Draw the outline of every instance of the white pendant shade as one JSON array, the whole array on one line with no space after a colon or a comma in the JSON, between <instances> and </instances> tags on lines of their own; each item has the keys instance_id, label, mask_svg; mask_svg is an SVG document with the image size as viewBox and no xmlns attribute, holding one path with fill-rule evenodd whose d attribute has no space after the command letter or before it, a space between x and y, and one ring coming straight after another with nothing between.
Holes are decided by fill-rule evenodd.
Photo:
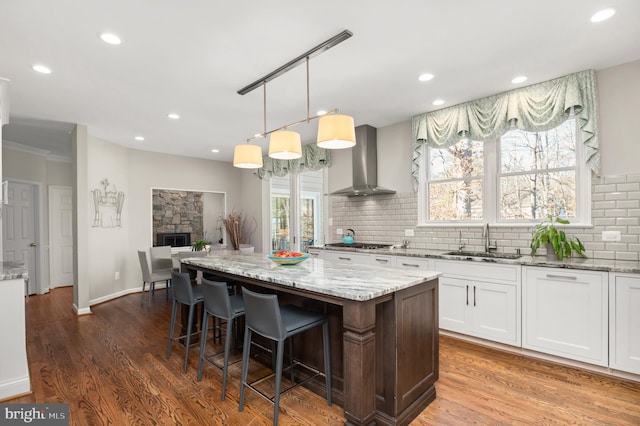
<instances>
[{"instance_id":1,"label":"white pendant shade","mask_svg":"<svg viewBox=\"0 0 640 426\"><path fill-rule=\"evenodd\" d=\"M356 143L354 121L351 116L343 115L326 115L319 118L318 129L317 146L327 149L340 149L353 147Z\"/></svg>"},{"instance_id":2,"label":"white pendant shade","mask_svg":"<svg viewBox=\"0 0 640 426\"><path fill-rule=\"evenodd\" d=\"M288 160L300 158L302 155L300 134L296 132L284 130L286 131L276 131L271 134L270 139L268 156L275 159Z\"/></svg>"},{"instance_id":3,"label":"white pendant shade","mask_svg":"<svg viewBox=\"0 0 640 426\"><path fill-rule=\"evenodd\" d=\"M247 144L243 144L235 146L233 163L234 167L243 168L259 168L263 166L262 153L260 146Z\"/></svg>"}]
</instances>

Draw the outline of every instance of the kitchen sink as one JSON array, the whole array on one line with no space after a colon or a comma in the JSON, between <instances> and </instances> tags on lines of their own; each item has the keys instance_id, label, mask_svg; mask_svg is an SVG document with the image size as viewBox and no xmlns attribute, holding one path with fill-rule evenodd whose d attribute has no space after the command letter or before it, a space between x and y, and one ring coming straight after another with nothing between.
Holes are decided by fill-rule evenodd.
<instances>
[{"instance_id":1,"label":"kitchen sink","mask_svg":"<svg viewBox=\"0 0 640 426\"><path fill-rule=\"evenodd\" d=\"M517 259L521 257L521 254L493 253L481 252L463 251L449 251L442 254L461 257L475 257L495 259Z\"/></svg>"}]
</instances>

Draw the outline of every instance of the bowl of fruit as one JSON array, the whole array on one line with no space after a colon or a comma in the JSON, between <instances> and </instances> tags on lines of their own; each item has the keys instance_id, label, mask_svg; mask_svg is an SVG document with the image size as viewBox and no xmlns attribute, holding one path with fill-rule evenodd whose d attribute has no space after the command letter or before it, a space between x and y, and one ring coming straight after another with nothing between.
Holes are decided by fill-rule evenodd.
<instances>
[{"instance_id":1,"label":"bowl of fruit","mask_svg":"<svg viewBox=\"0 0 640 426\"><path fill-rule=\"evenodd\" d=\"M309 257L309 253L304 253L292 251L288 251L282 250L283 251L278 251L268 256L269 259L276 263L280 265L295 265L304 261Z\"/></svg>"}]
</instances>

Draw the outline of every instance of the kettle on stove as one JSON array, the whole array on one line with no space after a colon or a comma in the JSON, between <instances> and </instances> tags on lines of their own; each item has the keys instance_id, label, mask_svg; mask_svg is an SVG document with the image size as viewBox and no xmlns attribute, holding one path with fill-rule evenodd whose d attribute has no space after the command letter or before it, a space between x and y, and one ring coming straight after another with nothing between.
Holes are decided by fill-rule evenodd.
<instances>
[{"instance_id":1,"label":"kettle on stove","mask_svg":"<svg viewBox=\"0 0 640 426\"><path fill-rule=\"evenodd\" d=\"M345 231L347 231L345 235L343 235L342 240L343 243L346 244L353 244L355 240L354 238L355 236L355 231L352 229L348 229Z\"/></svg>"}]
</instances>

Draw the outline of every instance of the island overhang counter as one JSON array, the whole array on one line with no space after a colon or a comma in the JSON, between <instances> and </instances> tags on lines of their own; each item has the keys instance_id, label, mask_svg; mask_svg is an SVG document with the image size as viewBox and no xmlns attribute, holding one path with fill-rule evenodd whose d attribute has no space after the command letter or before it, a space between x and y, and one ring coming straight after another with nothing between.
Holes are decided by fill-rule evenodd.
<instances>
[{"instance_id":1,"label":"island overhang counter","mask_svg":"<svg viewBox=\"0 0 640 426\"><path fill-rule=\"evenodd\" d=\"M288 266L278 265L259 253L225 252L211 256L181 259L181 268L195 278L197 271L212 274L226 280L278 292L281 302L299 304L307 308L326 310L330 317L332 352L332 370L334 400L345 409L346 424L361 425L374 423L385 425L408 425L436 396L435 383L438 379L438 272L390 269L374 265L356 265L311 258L300 264ZM296 356L313 365L322 366L321 339L296 345ZM320 394L324 393L323 381L316 381L309 388Z\"/></svg>"}]
</instances>

